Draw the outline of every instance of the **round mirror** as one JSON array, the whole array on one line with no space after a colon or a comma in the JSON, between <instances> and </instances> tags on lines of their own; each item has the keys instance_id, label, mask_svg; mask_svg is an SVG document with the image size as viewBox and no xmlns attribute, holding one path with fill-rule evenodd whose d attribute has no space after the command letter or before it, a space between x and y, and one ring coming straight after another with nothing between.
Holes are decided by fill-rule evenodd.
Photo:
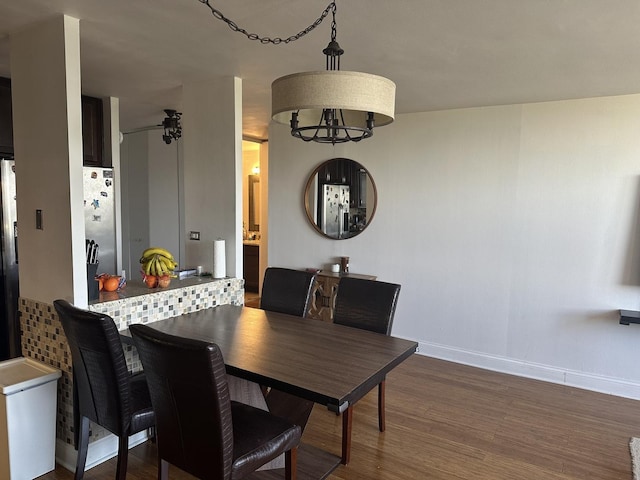
<instances>
[{"instance_id":1,"label":"round mirror","mask_svg":"<svg viewBox=\"0 0 640 480\"><path fill-rule=\"evenodd\" d=\"M317 231L327 237L333 239L344 239L353 237L359 234L370 224L377 206L377 192L375 184L369 172L360 164L350 159L342 158L334 158L323 163L314 170L307 181L304 200L307 217Z\"/></svg>"}]
</instances>

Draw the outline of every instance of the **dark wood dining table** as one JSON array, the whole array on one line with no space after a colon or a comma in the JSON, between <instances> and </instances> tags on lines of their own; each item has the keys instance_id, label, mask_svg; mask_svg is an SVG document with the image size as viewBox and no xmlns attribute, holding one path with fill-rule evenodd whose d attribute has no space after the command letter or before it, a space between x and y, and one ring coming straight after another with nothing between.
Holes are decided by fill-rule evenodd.
<instances>
[{"instance_id":1,"label":"dark wood dining table","mask_svg":"<svg viewBox=\"0 0 640 480\"><path fill-rule=\"evenodd\" d=\"M414 353L418 347L416 342L325 322L247 307L231 305L223 305L150 323L151 327L168 334L213 342L219 346L224 356L227 373L325 406L332 411L343 414L342 451L341 463L347 464L350 458L353 406L382 380L394 368Z\"/></svg>"}]
</instances>

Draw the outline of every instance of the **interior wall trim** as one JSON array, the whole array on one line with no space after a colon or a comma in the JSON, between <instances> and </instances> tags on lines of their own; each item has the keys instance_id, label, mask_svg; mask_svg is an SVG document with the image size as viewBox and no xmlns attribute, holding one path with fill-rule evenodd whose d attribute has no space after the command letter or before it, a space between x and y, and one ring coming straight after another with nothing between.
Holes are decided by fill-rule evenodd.
<instances>
[{"instance_id":1,"label":"interior wall trim","mask_svg":"<svg viewBox=\"0 0 640 480\"><path fill-rule=\"evenodd\" d=\"M455 348L428 342L419 342L418 354L494 371L583 389L632 399L640 400L640 384L617 378L603 376L524 361L472 351Z\"/></svg>"},{"instance_id":2,"label":"interior wall trim","mask_svg":"<svg viewBox=\"0 0 640 480\"><path fill-rule=\"evenodd\" d=\"M85 468L85 472L90 469L116 456L118 448L118 438L112 434L109 435L93 442L89 444ZM56 462L71 472L75 472L75 467L77 459L77 451L74 446L56 438L56 451L55 458ZM145 430L129 437L129 450L147 440L148 436Z\"/></svg>"}]
</instances>

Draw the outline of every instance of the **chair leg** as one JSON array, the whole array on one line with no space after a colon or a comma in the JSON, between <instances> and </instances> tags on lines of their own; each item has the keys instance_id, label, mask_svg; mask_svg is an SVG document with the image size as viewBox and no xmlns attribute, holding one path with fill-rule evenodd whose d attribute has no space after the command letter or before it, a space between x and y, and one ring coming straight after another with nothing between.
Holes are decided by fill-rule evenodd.
<instances>
[{"instance_id":1,"label":"chair leg","mask_svg":"<svg viewBox=\"0 0 640 480\"><path fill-rule=\"evenodd\" d=\"M116 477L117 480L126 480L126 476L128 459L128 435L124 432L119 438L119 443L117 464Z\"/></svg>"},{"instance_id":2,"label":"chair leg","mask_svg":"<svg viewBox=\"0 0 640 480\"><path fill-rule=\"evenodd\" d=\"M90 420L84 416L79 419L79 427L76 433L77 443L77 459L74 480L82 480L83 478L86 461L89 440Z\"/></svg>"},{"instance_id":3,"label":"chair leg","mask_svg":"<svg viewBox=\"0 0 640 480\"><path fill-rule=\"evenodd\" d=\"M385 384L386 380L382 380L378 386L378 404L379 428L380 432L384 432L386 427L385 406Z\"/></svg>"},{"instance_id":4,"label":"chair leg","mask_svg":"<svg viewBox=\"0 0 640 480\"><path fill-rule=\"evenodd\" d=\"M293 447L293 448L285 453L285 480L296 480L297 474L297 447Z\"/></svg>"},{"instance_id":5,"label":"chair leg","mask_svg":"<svg viewBox=\"0 0 640 480\"><path fill-rule=\"evenodd\" d=\"M158 458L158 480L168 480L168 475L169 463L166 461L160 458Z\"/></svg>"}]
</instances>

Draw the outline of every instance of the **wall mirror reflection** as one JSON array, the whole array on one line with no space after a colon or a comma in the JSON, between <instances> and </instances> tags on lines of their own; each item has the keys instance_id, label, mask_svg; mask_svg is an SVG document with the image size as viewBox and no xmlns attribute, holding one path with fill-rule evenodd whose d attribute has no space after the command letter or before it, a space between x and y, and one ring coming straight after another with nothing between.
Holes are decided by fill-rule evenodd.
<instances>
[{"instance_id":1,"label":"wall mirror reflection","mask_svg":"<svg viewBox=\"0 0 640 480\"><path fill-rule=\"evenodd\" d=\"M331 239L344 239L353 237L361 233L370 223L374 215L377 205L377 191L373 179L367 170L360 164L353 160L345 158L335 158L327 161L318 166L311 174L306 184L304 201L307 218L318 232Z\"/></svg>"},{"instance_id":2,"label":"wall mirror reflection","mask_svg":"<svg viewBox=\"0 0 640 480\"><path fill-rule=\"evenodd\" d=\"M248 182L248 204L249 230L251 231L260 232L260 177L257 175L249 175Z\"/></svg>"}]
</instances>

